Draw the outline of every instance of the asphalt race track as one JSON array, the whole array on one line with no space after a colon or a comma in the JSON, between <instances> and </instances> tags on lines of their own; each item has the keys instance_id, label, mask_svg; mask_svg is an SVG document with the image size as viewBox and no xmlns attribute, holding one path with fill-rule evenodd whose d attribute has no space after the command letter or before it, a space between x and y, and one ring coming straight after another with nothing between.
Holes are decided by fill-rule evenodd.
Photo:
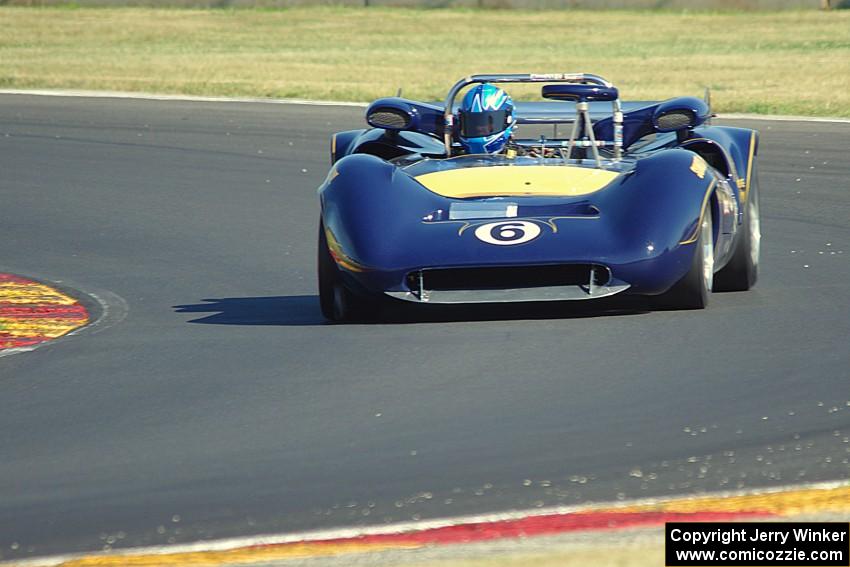
<instances>
[{"instance_id":1,"label":"asphalt race track","mask_svg":"<svg viewBox=\"0 0 850 567\"><path fill-rule=\"evenodd\" d=\"M254 534L359 525L521 508L847 479L850 469L850 123L733 122L762 129L760 168L764 233L761 281L750 293L715 294L706 312L653 312L637 307L596 312L554 306L426 313L424 323L407 320L364 325L326 325L319 312L314 271L318 206L315 190L327 172L330 132L361 126L362 108L343 107L6 96L0 96L0 270L40 278L91 294L105 306L97 326L31 352L0 357L0 559Z\"/></svg>"}]
</instances>

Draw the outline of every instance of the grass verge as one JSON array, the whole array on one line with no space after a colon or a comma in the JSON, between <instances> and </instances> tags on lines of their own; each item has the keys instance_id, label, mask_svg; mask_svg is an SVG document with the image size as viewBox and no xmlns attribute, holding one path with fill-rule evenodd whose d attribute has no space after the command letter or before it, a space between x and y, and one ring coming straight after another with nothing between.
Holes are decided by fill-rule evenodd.
<instances>
[{"instance_id":1,"label":"grass verge","mask_svg":"<svg viewBox=\"0 0 850 567\"><path fill-rule=\"evenodd\" d=\"M466 74L484 72L552 72L581 71L601 74L619 85L623 99L659 99L684 94L701 96L705 87L712 88L715 111L850 117L850 12L705 13L565 11L432 10L418 9L316 7L275 10L210 10L119 8L39 8L0 6L0 89L47 88L111 90L221 96L238 96L366 101L404 89L404 96L428 100L441 100L452 83ZM532 91L519 89L518 98L533 96Z\"/></svg>"}]
</instances>

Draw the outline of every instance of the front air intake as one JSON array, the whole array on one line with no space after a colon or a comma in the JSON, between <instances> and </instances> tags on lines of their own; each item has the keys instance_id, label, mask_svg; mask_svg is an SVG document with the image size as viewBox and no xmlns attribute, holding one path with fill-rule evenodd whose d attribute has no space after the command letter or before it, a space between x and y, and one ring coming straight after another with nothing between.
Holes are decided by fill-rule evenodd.
<instances>
[{"instance_id":1,"label":"front air intake","mask_svg":"<svg viewBox=\"0 0 850 567\"><path fill-rule=\"evenodd\" d=\"M589 286L602 286L607 285L611 279L610 270L605 266L589 264L562 264L554 265L428 269L409 273L407 277L407 284L411 290L444 291L467 290L490 290L566 286Z\"/></svg>"}]
</instances>

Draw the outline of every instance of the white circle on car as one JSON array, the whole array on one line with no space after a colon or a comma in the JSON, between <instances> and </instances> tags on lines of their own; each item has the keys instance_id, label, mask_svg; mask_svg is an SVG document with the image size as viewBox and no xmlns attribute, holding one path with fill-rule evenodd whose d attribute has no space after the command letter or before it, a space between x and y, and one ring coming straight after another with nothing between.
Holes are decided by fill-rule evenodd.
<instances>
[{"instance_id":1,"label":"white circle on car","mask_svg":"<svg viewBox=\"0 0 850 567\"><path fill-rule=\"evenodd\" d=\"M541 234L541 227L535 223L527 221L502 221L482 225L476 228L474 234L480 240L487 243L497 245L516 245L525 243L535 239Z\"/></svg>"}]
</instances>

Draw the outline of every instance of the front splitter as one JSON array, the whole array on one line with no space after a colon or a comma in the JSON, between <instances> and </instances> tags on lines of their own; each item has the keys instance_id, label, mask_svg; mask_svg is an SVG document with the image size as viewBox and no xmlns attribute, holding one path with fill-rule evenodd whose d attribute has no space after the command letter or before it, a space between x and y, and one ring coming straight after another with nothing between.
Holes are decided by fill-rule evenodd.
<instances>
[{"instance_id":1,"label":"front splitter","mask_svg":"<svg viewBox=\"0 0 850 567\"><path fill-rule=\"evenodd\" d=\"M552 301L568 301L600 299L618 294L630 288L630 284L615 284L590 288L586 286L556 286L525 288L503 289L449 290L426 290L421 293L406 291L386 291L385 294L393 298L415 303L444 304L502 303L521 302Z\"/></svg>"}]
</instances>

